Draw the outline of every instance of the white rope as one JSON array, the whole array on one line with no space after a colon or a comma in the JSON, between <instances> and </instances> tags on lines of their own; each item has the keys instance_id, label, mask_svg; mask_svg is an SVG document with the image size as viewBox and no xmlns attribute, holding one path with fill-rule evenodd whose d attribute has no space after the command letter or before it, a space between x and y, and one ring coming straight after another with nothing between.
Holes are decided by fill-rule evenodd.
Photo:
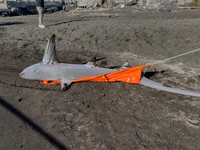
<instances>
[{"instance_id":1,"label":"white rope","mask_svg":"<svg viewBox=\"0 0 200 150\"><path fill-rule=\"evenodd\" d=\"M200 49L198 49L188 52L175 56L174 56L170 58L159 61L156 62L151 64L152 65L153 65L166 61L176 58L181 56L186 55L190 53L192 53L200 50Z\"/></svg>"}]
</instances>

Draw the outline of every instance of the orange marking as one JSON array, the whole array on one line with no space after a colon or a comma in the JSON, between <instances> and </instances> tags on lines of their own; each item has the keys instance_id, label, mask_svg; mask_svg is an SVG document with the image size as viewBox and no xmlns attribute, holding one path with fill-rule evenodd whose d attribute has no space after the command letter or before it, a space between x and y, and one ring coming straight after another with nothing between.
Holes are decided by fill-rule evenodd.
<instances>
[{"instance_id":1,"label":"orange marking","mask_svg":"<svg viewBox=\"0 0 200 150\"><path fill-rule=\"evenodd\" d=\"M42 80L37 82L45 84L49 85L54 84L60 84L61 82L60 81L56 81L46 80Z\"/></svg>"},{"instance_id":2,"label":"orange marking","mask_svg":"<svg viewBox=\"0 0 200 150\"><path fill-rule=\"evenodd\" d=\"M139 84L140 82L141 77L142 73L142 68L145 67L152 65L150 64L146 65L145 65L134 67L133 67L126 69L109 73L108 74L92 76L84 78L74 80L73 82L81 82L85 81L100 82L116 82L118 81L130 83L134 83ZM62 82L60 81L55 81L45 80L41 80L43 81L37 81L40 83L46 84L48 85L55 84L59 84Z\"/></svg>"},{"instance_id":3,"label":"orange marking","mask_svg":"<svg viewBox=\"0 0 200 150\"><path fill-rule=\"evenodd\" d=\"M141 77L142 73L142 68L147 66L145 65L142 66L134 67L118 71L113 72L103 75L99 75L83 78L74 80L73 82L89 81L98 82L114 82L118 81L130 83L134 83L139 84L140 82Z\"/></svg>"}]
</instances>

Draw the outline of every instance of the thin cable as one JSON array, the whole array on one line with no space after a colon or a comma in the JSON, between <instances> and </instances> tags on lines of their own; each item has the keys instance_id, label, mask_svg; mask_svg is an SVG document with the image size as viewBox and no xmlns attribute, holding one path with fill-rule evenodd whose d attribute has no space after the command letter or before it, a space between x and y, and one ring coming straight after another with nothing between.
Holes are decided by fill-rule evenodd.
<instances>
[{"instance_id":1,"label":"thin cable","mask_svg":"<svg viewBox=\"0 0 200 150\"><path fill-rule=\"evenodd\" d=\"M190 53L192 53L200 50L200 49L198 49L188 52L175 56L174 56L170 58L159 61L156 62L151 64L152 65L153 65L166 61L176 58L181 56L186 55Z\"/></svg>"}]
</instances>

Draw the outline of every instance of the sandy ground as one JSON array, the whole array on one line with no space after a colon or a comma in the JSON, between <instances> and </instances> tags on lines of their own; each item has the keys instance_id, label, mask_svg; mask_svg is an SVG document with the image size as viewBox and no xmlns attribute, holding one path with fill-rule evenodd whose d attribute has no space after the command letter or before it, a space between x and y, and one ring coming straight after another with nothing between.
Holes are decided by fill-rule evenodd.
<instances>
[{"instance_id":1,"label":"sandy ground","mask_svg":"<svg viewBox=\"0 0 200 150\"><path fill-rule=\"evenodd\" d=\"M68 91L61 93L59 85L46 85L40 84L35 81L26 80L19 77L19 73L25 68L42 60L45 46L50 35L56 34L56 42L58 59L64 63L83 63L89 61L92 56L97 55L99 67L119 67L128 60L131 66L141 65L158 61L189 51L200 48L200 10L175 10L169 13L155 12L138 12L132 7L122 9L100 12L65 13L45 14L44 23L47 27L43 29L38 29L38 15L0 18L0 131L0 149L15 150L19 149L30 150L40 149L45 150L68 149L85 150L92 149L104 150L161 149L200 149L200 98L175 94L164 92L138 85L118 82L114 83L94 83L90 82L74 83ZM152 66L145 75L151 79L167 86L200 92L200 68L200 51L161 64Z\"/></svg>"}]
</instances>

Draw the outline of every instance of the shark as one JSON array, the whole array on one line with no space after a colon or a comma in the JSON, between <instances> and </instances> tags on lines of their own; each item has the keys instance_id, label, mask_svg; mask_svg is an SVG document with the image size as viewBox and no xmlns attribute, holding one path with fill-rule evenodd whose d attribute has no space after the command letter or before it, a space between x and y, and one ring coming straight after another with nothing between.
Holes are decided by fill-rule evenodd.
<instances>
[{"instance_id":1,"label":"shark","mask_svg":"<svg viewBox=\"0 0 200 150\"><path fill-rule=\"evenodd\" d=\"M71 84L77 82L93 81L94 82L123 82L139 84L149 87L164 91L169 92L186 95L200 97L200 93L189 91L179 89L171 87L167 87L161 84L151 80L142 75L142 68L149 66L145 65L134 67L130 67L127 61L122 67L118 69L101 68L95 65L96 58L93 58L93 61L88 62L85 64L72 64L60 63L57 58L55 46L55 33L49 39L45 49L44 55L42 61L36 64L30 66L26 68L20 73L20 77L25 79L34 80L38 80L38 82L45 84L61 84L61 90L64 91L70 88Z\"/></svg>"}]
</instances>

